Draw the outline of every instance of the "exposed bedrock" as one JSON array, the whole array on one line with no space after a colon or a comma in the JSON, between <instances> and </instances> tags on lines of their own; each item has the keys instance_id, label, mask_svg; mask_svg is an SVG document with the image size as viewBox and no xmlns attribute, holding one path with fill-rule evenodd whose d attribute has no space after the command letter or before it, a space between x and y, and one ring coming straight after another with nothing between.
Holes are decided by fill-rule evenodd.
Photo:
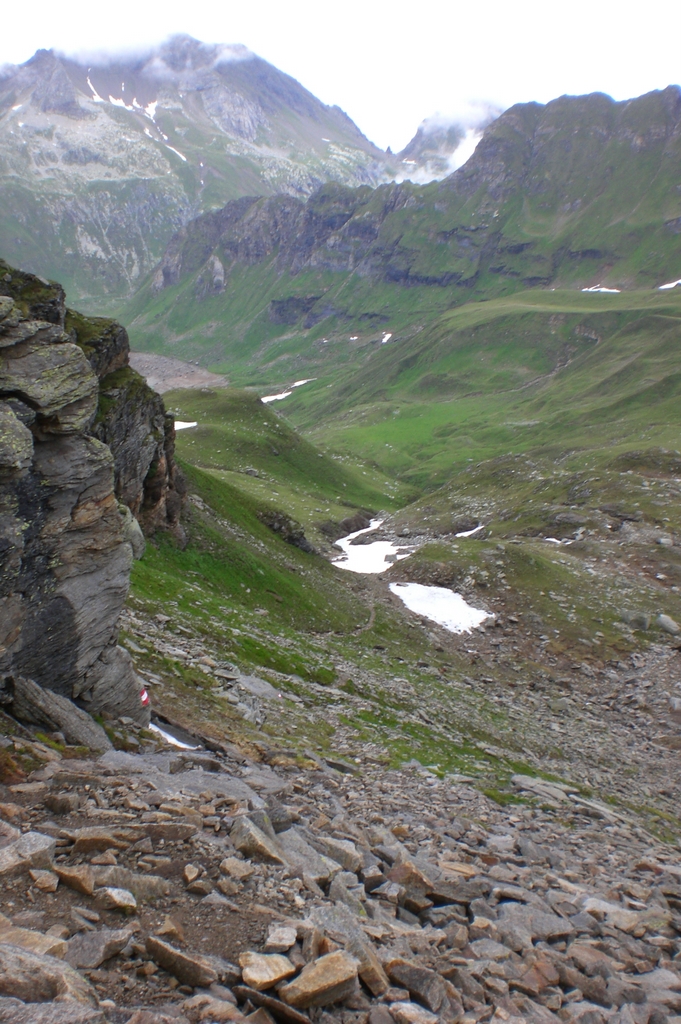
<instances>
[{"instance_id":1,"label":"exposed bedrock","mask_svg":"<svg viewBox=\"0 0 681 1024\"><path fill-rule=\"evenodd\" d=\"M110 321L89 320L66 311L60 291L36 278L0 267L0 287L13 295L0 295L0 697L18 717L68 733L68 706L74 711L73 731L80 729L72 700L88 711L128 716L145 725L150 714L140 703L141 684L129 654L117 645L118 620L127 595L132 559L144 552L141 523L147 533L162 527L181 537L179 482L173 459L174 426L159 397L127 364L129 347L126 331ZM63 699L30 708L23 680L29 681ZM50 314L50 321L35 317L35 306L40 315Z\"/></svg>"}]
</instances>

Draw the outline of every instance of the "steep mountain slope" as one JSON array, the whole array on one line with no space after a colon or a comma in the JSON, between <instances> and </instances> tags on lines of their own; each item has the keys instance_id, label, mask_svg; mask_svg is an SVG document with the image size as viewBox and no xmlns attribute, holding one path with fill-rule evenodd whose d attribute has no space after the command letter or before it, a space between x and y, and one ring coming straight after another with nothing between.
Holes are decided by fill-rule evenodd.
<instances>
[{"instance_id":1,"label":"steep mountain slope","mask_svg":"<svg viewBox=\"0 0 681 1024\"><path fill-rule=\"evenodd\" d=\"M4 256L46 276L59 276L72 296L125 294L155 265L171 235L189 219L243 194L262 195L282 192L303 197L329 179L353 185L383 181L388 160L338 107L326 107L297 82L242 47L207 46L183 35L144 55L84 61L41 50L23 66L0 69L0 245Z\"/></svg>"},{"instance_id":2,"label":"steep mountain slope","mask_svg":"<svg viewBox=\"0 0 681 1024\"><path fill-rule=\"evenodd\" d=\"M651 287L679 277L681 265L681 92L674 87L619 104L600 94L560 98L546 105L524 104L511 108L491 124L468 163L444 180L421 187L408 183L351 189L329 183L304 202L289 196L241 199L191 222L173 238L157 270L123 312L137 346L190 357L229 371L240 381L276 381L289 375L308 376L317 368L323 342L336 343L338 360L356 360L352 346L417 332L448 308L464 302L508 294L529 286L584 287L605 283L618 288Z\"/></svg>"}]
</instances>

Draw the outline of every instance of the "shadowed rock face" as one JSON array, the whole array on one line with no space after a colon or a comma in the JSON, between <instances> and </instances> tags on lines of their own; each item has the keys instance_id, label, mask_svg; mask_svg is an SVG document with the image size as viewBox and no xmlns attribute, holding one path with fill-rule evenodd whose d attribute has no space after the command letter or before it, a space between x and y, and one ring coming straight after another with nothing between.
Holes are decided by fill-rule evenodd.
<instances>
[{"instance_id":1,"label":"shadowed rock face","mask_svg":"<svg viewBox=\"0 0 681 1024\"><path fill-rule=\"evenodd\" d=\"M17 679L24 677L64 698L76 699L88 710L124 714L144 723L149 714L140 704L140 684L129 654L117 645L118 619L127 595L134 548L139 551L141 532L122 501L149 531L165 527L180 536L179 513L182 499L175 489L176 472L173 459L174 426L160 399L128 365L128 338L123 328L109 321L90 320L65 310L62 290L2 264L0 272L0 338L0 675Z\"/></svg>"}]
</instances>

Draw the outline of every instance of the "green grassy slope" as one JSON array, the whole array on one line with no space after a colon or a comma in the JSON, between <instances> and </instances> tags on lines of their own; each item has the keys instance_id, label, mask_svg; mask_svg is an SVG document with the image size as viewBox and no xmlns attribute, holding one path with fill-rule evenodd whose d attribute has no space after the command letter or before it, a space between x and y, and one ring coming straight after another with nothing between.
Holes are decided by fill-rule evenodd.
<instances>
[{"instance_id":1,"label":"green grassy slope","mask_svg":"<svg viewBox=\"0 0 681 1024\"><path fill-rule=\"evenodd\" d=\"M289 198L261 200L244 215L224 210L224 223L218 227L215 214L196 220L170 246L162 263L164 287L159 291L158 274L121 311L137 347L172 353L232 374L235 383L285 383L287 375L316 376L327 366L362 360L386 331L404 339L414 336L450 307L511 295L534 286L574 289L605 283L626 290L655 287L681 276L681 198L677 186L681 164L681 92L673 87L618 105L604 96L564 97L545 106L526 104L513 107L489 126L470 161L447 179L426 186L386 185L373 190L326 185L297 209ZM224 287L206 288L207 266L218 258L225 271Z\"/></svg>"},{"instance_id":2,"label":"green grassy slope","mask_svg":"<svg viewBox=\"0 0 681 1024\"><path fill-rule=\"evenodd\" d=\"M337 374L333 387L309 385L296 391L286 402L286 413L317 440L371 460L403 479L429 489L442 483L457 467L510 452L584 452L646 446L678 447L681 410L678 355L681 344L681 295L679 291L614 295L532 291L501 300L465 306L444 315L416 338L380 346L360 369Z\"/></svg>"},{"instance_id":3,"label":"green grassy slope","mask_svg":"<svg viewBox=\"0 0 681 1024\"><path fill-rule=\"evenodd\" d=\"M301 523L313 544L325 542L321 524L343 520L359 511L395 510L418 493L413 487L397 484L373 465L367 466L349 456L341 458L325 454L300 436L269 406L263 405L255 394L233 389L213 390L169 392L166 396L167 408L181 420L199 423L197 427L177 432L177 454L212 478L226 483L245 500L262 508L281 510Z\"/></svg>"}]
</instances>

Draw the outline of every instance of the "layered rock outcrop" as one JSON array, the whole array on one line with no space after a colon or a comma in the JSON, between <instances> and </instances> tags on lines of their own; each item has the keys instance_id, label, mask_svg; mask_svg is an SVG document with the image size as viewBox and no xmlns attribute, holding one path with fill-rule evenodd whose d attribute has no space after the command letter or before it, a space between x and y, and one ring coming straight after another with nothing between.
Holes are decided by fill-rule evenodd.
<instances>
[{"instance_id":1,"label":"layered rock outcrop","mask_svg":"<svg viewBox=\"0 0 681 1024\"><path fill-rule=\"evenodd\" d=\"M140 699L141 684L129 654L117 645L118 619L127 595L133 552L140 555L145 543L136 516L149 531L165 526L181 537L179 522L180 497L174 486L177 476L172 456L174 429L161 400L127 364L129 345L124 329L109 321L90 320L65 310L63 290L3 265L0 269L0 683L0 700L30 715L21 699L26 679L91 711L149 721ZM36 724L47 725L42 709L36 710Z\"/></svg>"}]
</instances>

